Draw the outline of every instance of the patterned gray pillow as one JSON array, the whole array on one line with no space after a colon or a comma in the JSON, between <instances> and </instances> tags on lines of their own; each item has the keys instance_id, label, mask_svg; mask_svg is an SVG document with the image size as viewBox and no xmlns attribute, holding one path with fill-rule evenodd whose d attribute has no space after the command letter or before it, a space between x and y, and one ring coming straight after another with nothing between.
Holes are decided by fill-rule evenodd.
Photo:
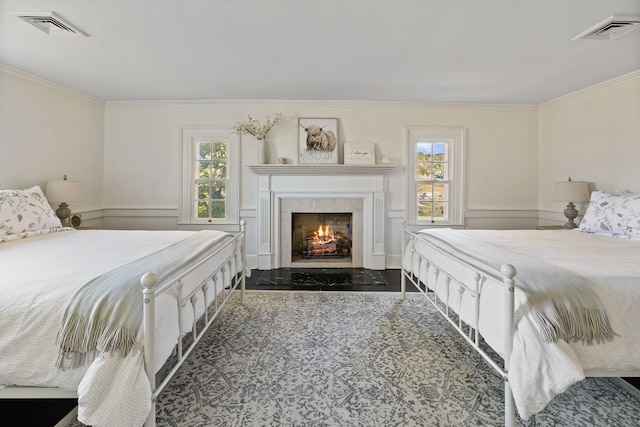
<instances>
[{"instance_id":1,"label":"patterned gray pillow","mask_svg":"<svg viewBox=\"0 0 640 427\"><path fill-rule=\"evenodd\" d=\"M23 190L0 190L0 236L4 236L33 231L61 227L62 225L39 186L35 186L31 188Z\"/></svg>"},{"instance_id":2,"label":"patterned gray pillow","mask_svg":"<svg viewBox=\"0 0 640 427\"><path fill-rule=\"evenodd\" d=\"M590 202L586 213L580 224L579 229L582 231L594 233L604 233L616 235L623 235L635 238L640 238L640 195L636 194L624 195L616 195L610 194L596 190L592 192Z\"/></svg>"}]
</instances>

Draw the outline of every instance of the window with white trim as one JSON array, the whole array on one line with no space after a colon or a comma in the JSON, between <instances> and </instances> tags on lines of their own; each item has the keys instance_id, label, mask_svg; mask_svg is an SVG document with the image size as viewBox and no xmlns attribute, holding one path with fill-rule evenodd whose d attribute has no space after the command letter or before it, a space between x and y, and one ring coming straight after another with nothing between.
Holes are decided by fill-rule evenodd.
<instances>
[{"instance_id":1,"label":"window with white trim","mask_svg":"<svg viewBox=\"0 0 640 427\"><path fill-rule=\"evenodd\" d=\"M419 225L464 225L464 161L465 129L454 127L413 127L407 129L408 173L408 206L407 210L409 223Z\"/></svg>"},{"instance_id":2,"label":"window with white trim","mask_svg":"<svg viewBox=\"0 0 640 427\"><path fill-rule=\"evenodd\" d=\"M191 127L182 129L182 154L181 197L179 217L179 224L237 224L239 220L238 205L238 173L239 165L238 134L232 129L224 129L209 127Z\"/></svg>"}]
</instances>

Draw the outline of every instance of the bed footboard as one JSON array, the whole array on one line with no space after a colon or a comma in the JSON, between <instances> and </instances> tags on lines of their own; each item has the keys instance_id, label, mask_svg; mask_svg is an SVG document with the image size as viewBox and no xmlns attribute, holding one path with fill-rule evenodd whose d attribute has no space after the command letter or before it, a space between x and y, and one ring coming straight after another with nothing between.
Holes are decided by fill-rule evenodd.
<instances>
[{"instance_id":1,"label":"bed footboard","mask_svg":"<svg viewBox=\"0 0 640 427\"><path fill-rule=\"evenodd\" d=\"M157 397L162 391L180 367L188 355L193 351L234 291L239 285L241 294L241 303L244 303L245 295L246 271L247 267L245 249L246 220L241 220L241 231L217 251L209 255L181 274L176 279L156 290L157 276L153 271L143 275L140 282L144 288L143 293L144 359L145 370L149 380L152 392L151 411L145 423L147 427L156 426L156 403ZM186 347L183 344L183 339L179 338L176 351L177 360L160 383L156 385L155 324L155 302L157 297L171 288L175 289L177 295L179 331L183 331L181 308L188 304L192 304L195 312L196 294L204 295L204 311L202 317L193 316L193 323L191 327L191 339ZM200 266L205 263L229 245L233 246L233 253L188 294L182 295L183 279ZM220 291L213 289L213 301L208 300L210 282L215 284L215 277L229 277L229 282L223 284Z\"/></svg>"},{"instance_id":2,"label":"bed footboard","mask_svg":"<svg viewBox=\"0 0 640 427\"><path fill-rule=\"evenodd\" d=\"M406 291L407 281L411 282L460 334L489 364L503 379L505 396L505 412L504 422L507 427L515 427L516 415L516 408L508 378L508 368L513 346L514 322L514 297L516 268L509 264L503 264L500 271L481 271L474 269L473 283L469 284L459 280L447 270L422 254L414 250L415 242L422 237L407 229L405 220L403 219L402 252L401 296L404 300ZM487 280L491 280L501 282L503 288L504 320L504 353L502 365L481 346L481 337L479 331L480 301L483 285ZM455 292L459 295L466 294L473 302L473 315L464 321L451 302ZM427 276L446 283L446 291L444 296L438 294L435 290L436 283L428 283ZM461 262L440 249L432 247L444 257L456 262ZM429 244L426 240L422 239L424 243Z\"/></svg>"}]
</instances>

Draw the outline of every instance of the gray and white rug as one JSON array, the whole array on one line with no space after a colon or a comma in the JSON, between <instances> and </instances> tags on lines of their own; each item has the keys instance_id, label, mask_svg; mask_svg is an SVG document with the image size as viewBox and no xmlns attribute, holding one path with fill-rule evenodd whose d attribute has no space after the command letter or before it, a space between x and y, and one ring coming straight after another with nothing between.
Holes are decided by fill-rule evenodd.
<instances>
[{"instance_id":1,"label":"gray and white rug","mask_svg":"<svg viewBox=\"0 0 640 427\"><path fill-rule=\"evenodd\" d=\"M158 422L160 426L452 426L458 425L495 426L503 423L503 385L501 379L451 328L419 294L409 294L403 303L396 293L262 291L248 291L245 305L239 305L239 294L234 295L210 330L158 400ZM640 424L640 398L613 379L587 379L554 400L544 411L528 422L518 421L519 426L634 426Z\"/></svg>"}]
</instances>

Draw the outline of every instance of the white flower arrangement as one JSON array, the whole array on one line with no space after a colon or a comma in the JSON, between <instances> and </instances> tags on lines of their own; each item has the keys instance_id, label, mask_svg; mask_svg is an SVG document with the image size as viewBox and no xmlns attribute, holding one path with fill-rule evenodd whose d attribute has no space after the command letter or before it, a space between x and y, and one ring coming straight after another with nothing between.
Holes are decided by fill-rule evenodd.
<instances>
[{"instance_id":1,"label":"white flower arrangement","mask_svg":"<svg viewBox=\"0 0 640 427\"><path fill-rule=\"evenodd\" d=\"M235 126L234 125L234 130L243 134L251 134L259 140L264 139L267 134L274 125L279 122L281 117L281 113L277 113L272 119L267 115L265 124L261 124L258 120L248 115L248 121L244 122L237 122Z\"/></svg>"}]
</instances>

